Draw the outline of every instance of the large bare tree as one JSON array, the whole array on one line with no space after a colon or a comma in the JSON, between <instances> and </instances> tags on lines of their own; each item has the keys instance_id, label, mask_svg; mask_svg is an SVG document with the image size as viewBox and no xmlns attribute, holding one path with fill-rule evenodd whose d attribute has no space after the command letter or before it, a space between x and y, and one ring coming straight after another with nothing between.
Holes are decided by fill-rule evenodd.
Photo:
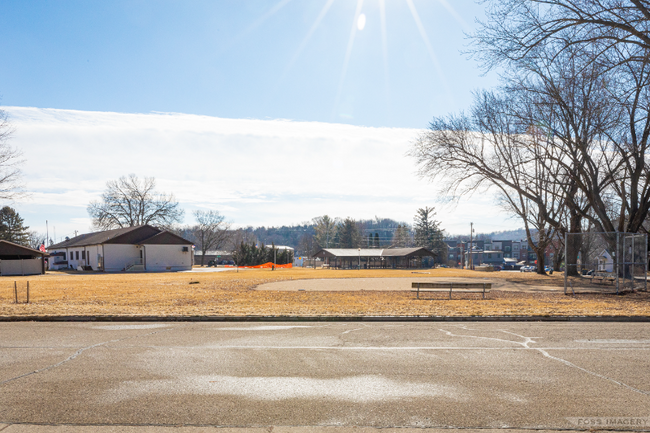
<instances>
[{"instance_id":1,"label":"large bare tree","mask_svg":"<svg viewBox=\"0 0 650 433\"><path fill-rule=\"evenodd\" d=\"M500 95L493 92L476 93L471 113L434 119L430 125L430 129L419 137L410 152L418 162L420 175L436 181L443 194L458 197L489 189L498 190L499 202L507 211L521 218L525 226L529 245L538 256L538 272L544 273L544 252L552 241L555 231L559 224L563 198L558 192L559 187L554 185L552 172L559 168L552 157L543 152L541 143L544 139L526 123L522 123L518 115L516 95Z\"/></svg>"},{"instance_id":2,"label":"large bare tree","mask_svg":"<svg viewBox=\"0 0 650 433\"><path fill-rule=\"evenodd\" d=\"M161 227L169 227L175 223L181 222L184 212L180 207L173 194L168 194L156 191L156 185L155 178L149 177L140 180L136 175L132 174L128 176L123 176L116 180L108 181L104 192L101 201L93 201L88 205L87 210L93 221L93 225L96 229L105 230L149 224Z\"/></svg>"}]
</instances>

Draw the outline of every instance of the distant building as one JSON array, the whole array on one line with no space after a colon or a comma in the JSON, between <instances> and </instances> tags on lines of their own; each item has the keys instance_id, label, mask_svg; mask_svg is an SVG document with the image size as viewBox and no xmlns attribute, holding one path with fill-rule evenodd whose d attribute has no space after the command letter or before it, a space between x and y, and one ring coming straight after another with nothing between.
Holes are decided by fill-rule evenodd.
<instances>
[{"instance_id":1,"label":"distant building","mask_svg":"<svg viewBox=\"0 0 650 433\"><path fill-rule=\"evenodd\" d=\"M234 263L233 260L232 252L223 250L207 250L205 256L203 259L203 265L207 266L211 261L218 265L230 264ZM194 251L194 265L201 265L202 256L202 252L196 248Z\"/></svg>"},{"instance_id":2,"label":"distant building","mask_svg":"<svg viewBox=\"0 0 650 433\"><path fill-rule=\"evenodd\" d=\"M49 269L55 270L68 269L77 269L112 272L127 271L169 271L188 270L192 268L192 242L185 239L173 233L147 225L138 226L84 234L48 247L48 251L52 257Z\"/></svg>"},{"instance_id":3,"label":"distant building","mask_svg":"<svg viewBox=\"0 0 650 433\"><path fill-rule=\"evenodd\" d=\"M606 272L610 273L613 272L614 266L614 261L609 251L605 248L598 256L598 272Z\"/></svg>"},{"instance_id":4,"label":"distant building","mask_svg":"<svg viewBox=\"0 0 650 433\"><path fill-rule=\"evenodd\" d=\"M371 249L361 248L333 249L332 248L322 249L313 255L314 258L322 258L327 266L342 268L355 268L359 267L366 268L417 268L422 267L422 257L436 257L435 253L423 247L410 248Z\"/></svg>"}]
</instances>

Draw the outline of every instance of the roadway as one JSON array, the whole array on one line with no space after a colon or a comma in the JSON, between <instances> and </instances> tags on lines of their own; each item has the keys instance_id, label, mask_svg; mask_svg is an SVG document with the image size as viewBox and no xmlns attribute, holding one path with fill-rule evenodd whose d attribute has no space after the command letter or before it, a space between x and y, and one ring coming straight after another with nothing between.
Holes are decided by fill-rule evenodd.
<instances>
[{"instance_id":1,"label":"roadway","mask_svg":"<svg viewBox=\"0 0 650 433\"><path fill-rule=\"evenodd\" d=\"M279 322L64 323L30 322L26 323L0 323L0 432L15 433L27 427L41 431L73 431L76 427L99 430L108 428L143 429L180 426L213 427L273 427L280 432L311 425L314 429L356 427L375 428L398 427L404 428L583 429L618 420L618 428L650 430L650 323L529 323L509 322L367 323Z\"/></svg>"}]
</instances>

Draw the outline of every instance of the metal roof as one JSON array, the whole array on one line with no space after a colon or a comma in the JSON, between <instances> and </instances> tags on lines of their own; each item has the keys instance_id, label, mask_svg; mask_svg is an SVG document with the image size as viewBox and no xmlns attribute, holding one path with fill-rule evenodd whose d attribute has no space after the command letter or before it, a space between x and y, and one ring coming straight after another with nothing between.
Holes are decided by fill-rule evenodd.
<instances>
[{"instance_id":1,"label":"metal roof","mask_svg":"<svg viewBox=\"0 0 650 433\"><path fill-rule=\"evenodd\" d=\"M326 248L328 249L323 249L316 253L313 257L360 257L381 257L382 249L363 249L354 248L344 249L340 249Z\"/></svg>"},{"instance_id":2,"label":"metal roof","mask_svg":"<svg viewBox=\"0 0 650 433\"><path fill-rule=\"evenodd\" d=\"M360 248L336 249L330 248L322 249L316 253L313 257L339 257L343 258L366 257L412 257L416 256L420 257L429 256L435 256L436 254L422 247L418 247L414 248L402 248L380 249L368 249Z\"/></svg>"},{"instance_id":3,"label":"metal roof","mask_svg":"<svg viewBox=\"0 0 650 433\"><path fill-rule=\"evenodd\" d=\"M436 256L436 254L429 250L423 247L417 247L413 248L398 248L384 249L382 255L382 256L387 257L399 257L416 256L420 257L429 256Z\"/></svg>"}]
</instances>

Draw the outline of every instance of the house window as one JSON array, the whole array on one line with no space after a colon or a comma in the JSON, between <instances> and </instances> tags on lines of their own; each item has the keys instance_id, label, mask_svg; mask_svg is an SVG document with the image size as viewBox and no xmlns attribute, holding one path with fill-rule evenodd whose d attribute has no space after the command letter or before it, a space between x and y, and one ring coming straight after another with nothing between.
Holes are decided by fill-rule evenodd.
<instances>
[{"instance_id":1,"label":"house window","mask_svg":"<svg viewBox=\"0 0 650 433\"><path fill-rule=\"evenodd\" d=\"M492 258L492 254L490 253L488 253L487 256L488 259L491 259Z\"/></svg>"},{"instance_id":2,"label":"house window","mask_svg":"<svg viewBox=\"0 0 650 433\"><path fill-rule=\"evenodd\" d=\"M79 260L79 251L76 251L76 260Z\"/></svg>"},{"instance_id":3,"label":"house window","mask_svg":"<svg viewBox=\"0 0 650 433\"><path fill-rule=\"evenodd\" d=\"M86 256L85 258L85 253L86 253L84 249L81 254L82 261L83 260L85 260Z\"/></svg>"},{"instance_id":4,"label":"house window","mask_svg":"<svg viewBox=\"0 0 650 433\"><path fill-rule=\"evenodd\" d=\"M454 259L454 254L449 254L449 259Z\"/></svg>"}]
</instances>

